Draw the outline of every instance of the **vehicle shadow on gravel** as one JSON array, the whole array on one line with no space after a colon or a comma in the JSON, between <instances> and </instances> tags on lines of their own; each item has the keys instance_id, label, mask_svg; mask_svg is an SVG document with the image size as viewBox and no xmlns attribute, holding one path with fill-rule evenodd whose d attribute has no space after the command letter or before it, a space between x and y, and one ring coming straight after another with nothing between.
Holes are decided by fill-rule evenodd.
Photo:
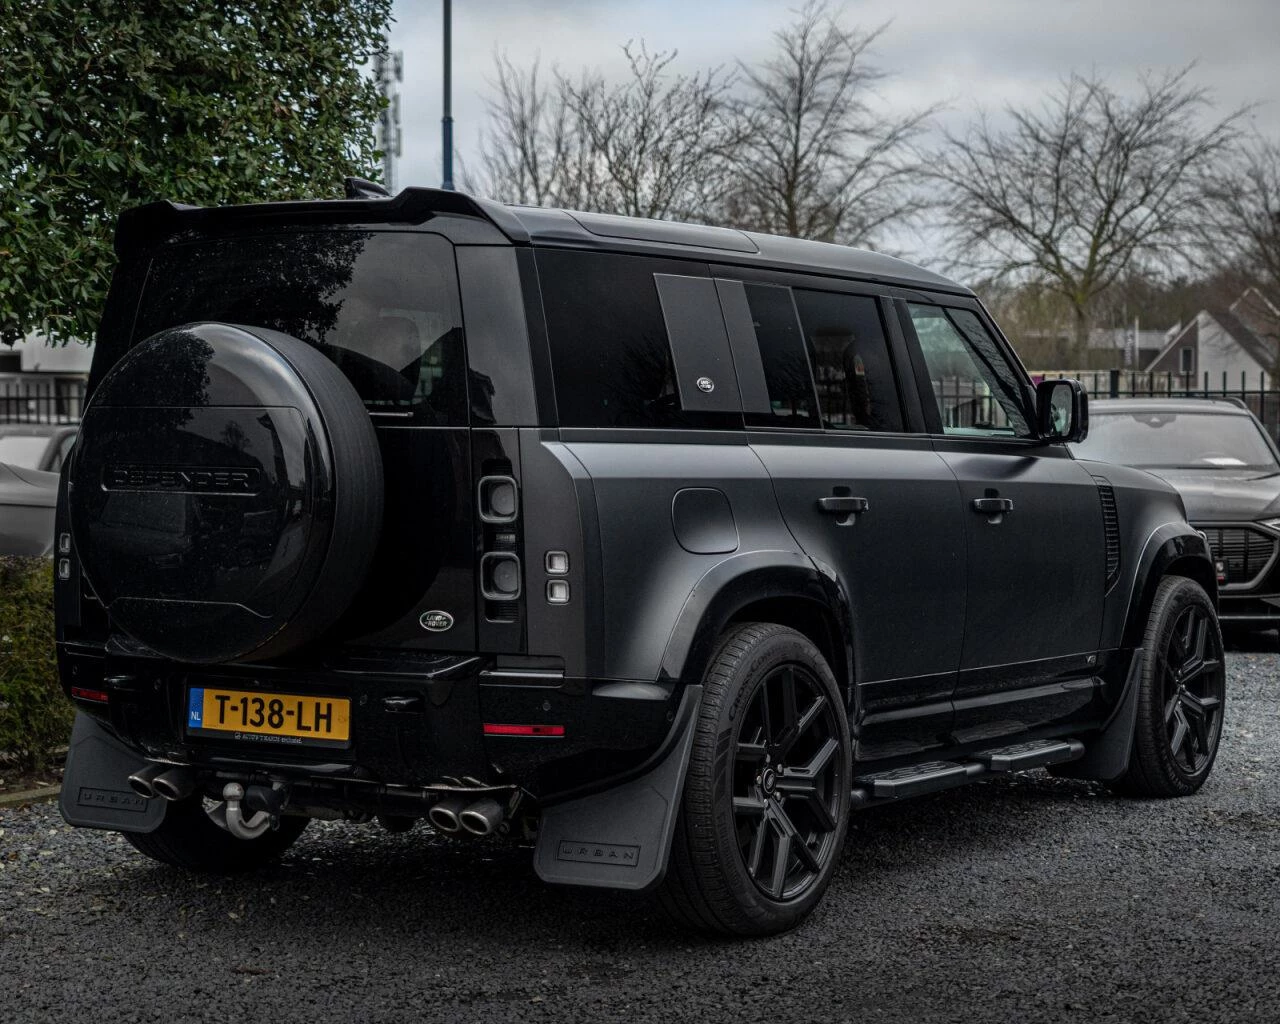
<instances>
[{"instance_id":1,"label":"vehicle shadow on gravel","mask_svg":"<svg viewBox=\"0 0 1280 1024\"><path fill-rule=\"evenodd\" d=\"M110 877L95 876L80 884L88 903L131 917L147 936L179 935L180 939L212 929L243 928L257 950L287 945L300 954L359 943L448 949L540 945L599 953L640 943L659 948L713 945L719 940L695 936L668 921L654 896L553 888L540 883L531 867L531 851L482 840L471 842L443 839L423 825L404 835L385 835L374 826L331 824L312 827L280 863L250 875L225 878L189 875L130 855L118 863ZM993 781L856 815L826 906L875 892L883 879L901 878L905 862L911 872L927 872L948 861L960 865L977 849L1000 850L1014 857L1023 846L1036 847L1042 832L1058 832L1069 805L1111 798L1085 783L1040 775Z\"/></svg>"},{"instance_id":2,"label":"vehicle shadow on gravel","mask_svg":"<svg viewBox=\"0 0 1280 1024\"><path fill-rule=\"evenodd\" d=\"M1230 652L1253 653L1275 653L1280 652L1280 631L1272 630L1242 633L1228 630L1224 630L1224 646L1226 651Z\"/></svg>"}]
</instances>

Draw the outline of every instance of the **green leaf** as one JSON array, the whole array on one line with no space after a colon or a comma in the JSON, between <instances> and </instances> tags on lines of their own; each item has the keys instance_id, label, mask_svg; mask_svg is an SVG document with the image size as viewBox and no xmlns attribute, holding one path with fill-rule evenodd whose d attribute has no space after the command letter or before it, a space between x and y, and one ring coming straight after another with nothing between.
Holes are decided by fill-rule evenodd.
<instances>
[{"instance_id":1,"label":"green leaf","mask_svg":"<svg viewBox=\"0 0 1280 1024\"><path fill-rule=\"evenodd\" d=\"M112 236L118 215L129 206L165 197L205 205L332 193L343 173L371 173L377 98L362 70L366 54L381 47L392 0L323 0L300 11L272 0L201 3L120 4L119 0L41 0L0 21L0 126L0 267L0 337L17 337L37 329L64 338L92 338L114 266ZM295 96L314 96L318 116L301 121Z\"/></svg>"}]
</instances>

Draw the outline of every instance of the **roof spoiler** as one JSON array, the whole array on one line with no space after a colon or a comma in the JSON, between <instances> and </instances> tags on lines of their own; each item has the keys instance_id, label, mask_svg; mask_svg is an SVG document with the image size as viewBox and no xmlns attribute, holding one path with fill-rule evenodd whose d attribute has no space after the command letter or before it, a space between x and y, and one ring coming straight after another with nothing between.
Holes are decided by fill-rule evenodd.
<instances>
[{"instance_id":1,"label":"roof spoiler","mask_svg":"<svg viewBox=\"0 0 1280 1024\"><path fill-rule=\"evenodd\" d=\"M421 224L440 214L475 217L488 221L514 243L528 244L528 232L508 208L491 200L476 198L457 191L417 187L407 187L391 198L379 185L350 177L344 183L345 199L291 201L216 207L200 207L161 201L127 209L120 215L114 242L116 254L123 256L163 243L197 236L210 228L223 229L231 225L275 226L319 222L334 224L375 224L380 223Z\"/></svg>"}]
</instances>

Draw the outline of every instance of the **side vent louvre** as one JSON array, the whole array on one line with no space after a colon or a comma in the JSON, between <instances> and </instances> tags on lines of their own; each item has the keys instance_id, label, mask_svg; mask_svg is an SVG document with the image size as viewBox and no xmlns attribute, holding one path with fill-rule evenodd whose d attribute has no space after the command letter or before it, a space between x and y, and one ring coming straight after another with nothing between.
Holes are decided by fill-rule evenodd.
<instances>
[{"instance_id":1,"label":"side vent louvre","mask_svg":"<svg viewBox=\"0 0 1280 1024\"><path fill-rule=\"evenodd\" d=\"M1104 477L1094 477L1099 493L1104 519L1106 588L1108 591L1118 580L1120 569L1120 539L1117 507L1113 487Z\"/></svg>"}]
</instances>

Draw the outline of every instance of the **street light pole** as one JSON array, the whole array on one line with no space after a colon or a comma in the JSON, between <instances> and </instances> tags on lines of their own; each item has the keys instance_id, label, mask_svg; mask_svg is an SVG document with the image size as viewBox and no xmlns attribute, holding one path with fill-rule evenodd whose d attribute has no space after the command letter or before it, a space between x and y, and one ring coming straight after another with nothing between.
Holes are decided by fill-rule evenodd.
<instances>
[{"instance_id":1,"label":"street light pole","mask_svg":"<svg viewBox=\"0 0 1280 1024\"><path fill-rule=\"evenodd\" d=\"M443 146L443 174L442 189L454 190L453 171L453 122L451 108L451 0L443 0L443 111L442 124Z\"/></svg>"}]
</instances>

